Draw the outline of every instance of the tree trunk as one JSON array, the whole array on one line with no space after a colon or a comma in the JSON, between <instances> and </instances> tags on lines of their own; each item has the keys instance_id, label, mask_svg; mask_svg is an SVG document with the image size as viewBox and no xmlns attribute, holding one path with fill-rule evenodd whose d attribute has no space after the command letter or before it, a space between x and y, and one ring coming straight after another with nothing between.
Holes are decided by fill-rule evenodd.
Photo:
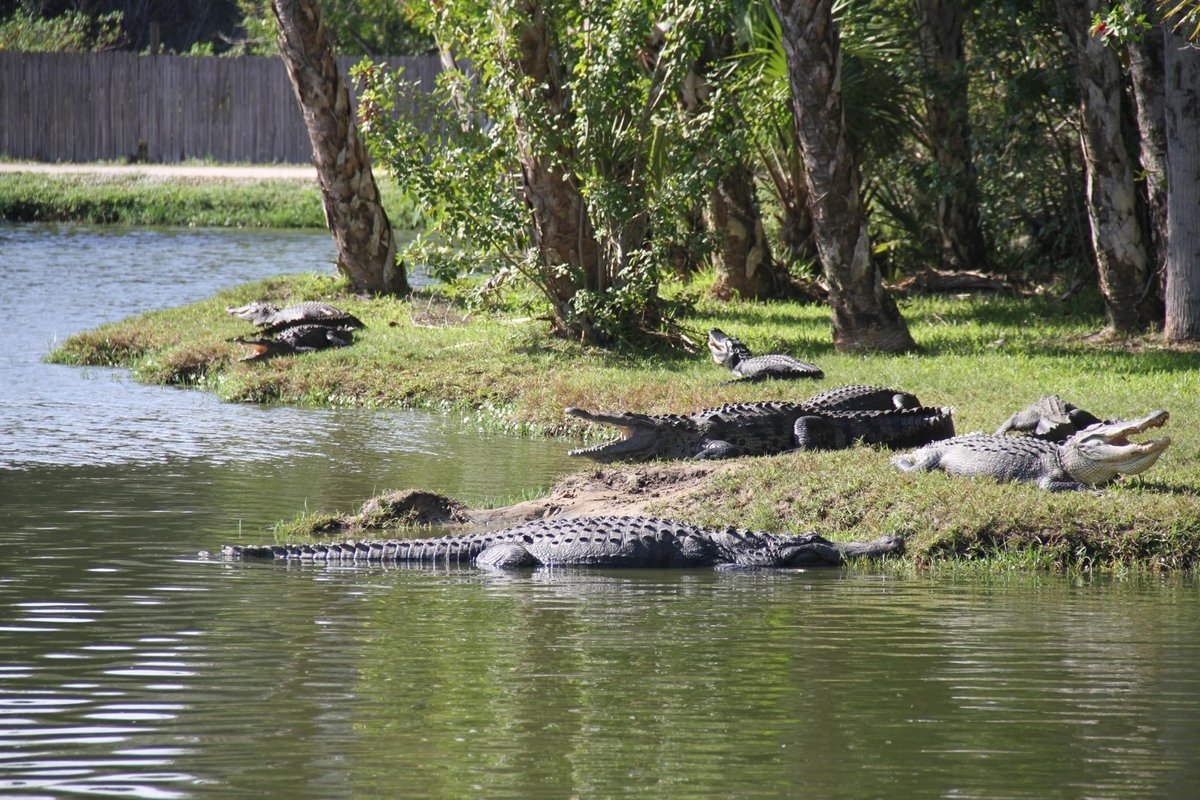
<instances>
[{"instance_id":1,"label":"tree trunk","mask_svg":"<svg viewBox=\"0 0 1200 800\"><path fill-rule=\"evenodd\" d=\"M1164 338L1169 341L1200 340L1200 134L1200 48L1189 44L1182 31L1167 31L1165 53L1165 95L1167 154L1167 197L1169 230L1166 255L1167 290Z\"/></svg>"},{"instance_id":2,"label":"tree trunk","mask_svg":"<svg viewBox=\"0 0 1200 800\"><path fill-rule=\"evenodd\" d=\"M356 290L405 295L409 290L404 266L397 264L395 239L370 168L368 156L354 123L348 88L337 69L316 0L271 0L279 31L279 48L302 111L312 144L326 220L337 247L337 266Z\"/></svg>"},{"instance_id":3,"label":"tree trunk","mask_svg":"<svg viewBox=\"0 0 1200 800\"><path fill-rule=\"evenodd\" d=\"M790 125L786 130L778 129L775 134L776 146L760 149L760 161L768 176L780 207L779 215L780 239L784 249L785 272L791 272L791 268L801 266L806 271L819 269L818 258L813 237L812 220L802 162L795 139L794 126Z\"/></svg>"},{"instance_id":4,"label":"tree trunk","mask_svg":"<svg viewBox=\"0 0 1200 800\"><path fill-rule=\"evenodd\" d=\"M749 299L762 299L779 296L786 283L786 275L779 274L766 236L755 188L753 171L745 160L734 160L726 165L709 197L708 216L710 227L718 237L718 247L712 259L716 278L712 293L718 297L740 296ZM712 88L707 76L713 65L727 60L734 51L733 34L727 33L707 42L685 81L682 103L690 114L698 115L708 108Z\"/></svg>"},{"instance_id":5,"label":"tree trunk","mask_svg":"<svg viewBox=\"0 0 1200 800\"><path fill-rule=\"evenodd\" d=\"M574 175L566 173L559 165L564 159L551 159L534 148L530 122L518 109L515 120L524 195L530 212L534 240L540 259L545 287L561 324L592 339L589 320L576 318L571 302L578 291L585 288L601 292L608 288L601 252L587 208ZM527 79L537 93L535 105L551 119L562 119L564 114L563 77L556 68L560 62L554 54L540 0L521 0L518 4L527 23L520 30L514 31L516 60L511 66L520 77Z\"/></svg>"},{"instance_id":6,"label":"tree trunk","mask_svg":"<svg viewBox=\"0 0 1200 800\"><path fill-rule=\"evenodd\" d=\"M897 352L916 347L894 300L884 290L879 269L872 263L858 170L847 141L841 100L839 38L831 18L832 0L773 0L780 17L795 118L796 137L804 164L815 238L829 287L835 349L839 352L872 350Z\"/></svg>"},{"instance_id":7,"label":"tree trunk","mask_svg":"<svg viewBox=\"0 0 1200 800\"><path fill-rule=\"evenodd\" d=\"M762 299L780 296L786 278L779 275L772 257L755 191L753 172L744 161L729 165L710 195L709 212L712 227L721 237L714 262L716 281L713 290L717 296L737 295L749 299Z\"/></svg>"},{"instance_id":8,"label":"tree trunk","mask_svg":"<svg viewBox=\"0 0 1200 800\"><path fill-rule=\"evenodd\" d=\"M925 87L926 109L926 131L941 188L937 201L937 223L941 240L942 266L951 269L978 270L986 265L987 252L980 224L977 178L971 155L968 113L968 78L964 56L962 0L916 0L915 4Z\"/></svg>"},{"instance_id":9,"label":"tree trunk","mask_svg":"<svg viewBox=\"0 0 1200 800\"><path fill-rule=\"evenodd\" d=\"M1166 143L1164 97L1164 24L1156 19L1154 25L1139 38L1129 44L1128 50L1139 137L1139 160L1144 177L1143 194L1146 205L1146 229L1150 235L1147 244L1150 276L1139 311L1139 317L1145 322L1162 322L1165 293L1165 266L1167 234L1166 178ZM1153 1L1146 0L1141 5L1153 19Z\"/></svg>"},{"instance_id":10,"label":"tree trunk","mask_svg":"<svg viewBox=\"0 0 1200 800\"><path fill-rule=\"evenodd\" d=\"M788 261L791 265L802 265L807 269L812 269L814 273L819 269L818 259L813 238L812 219L807 200L807 191L803 179L791 184L792 188L788 200L782 204L782 210L780 216L780 238L786 252Z\"/></svg>"},{"instance_id":11,"label":"tree trunk","mask_svg":"<svg viewBox=\"0 0 1200 800\"><path fill-rule=\"evenodd\" d=\"M1121 126L1122 74L1116 51L1088 32L1092 16L1099 8L1099 1L1056 0L1058 14L1075 54L1075 71L1081 97L1081 138L1087 186L1086 199L1101 288L1105 298L1109 331L1121 334L1133 333L1140 329L1138 304L1148 277L1149 265L1144 237L1137 210L1137 198L1130 153Z\"/></svg>"}]
</instances>

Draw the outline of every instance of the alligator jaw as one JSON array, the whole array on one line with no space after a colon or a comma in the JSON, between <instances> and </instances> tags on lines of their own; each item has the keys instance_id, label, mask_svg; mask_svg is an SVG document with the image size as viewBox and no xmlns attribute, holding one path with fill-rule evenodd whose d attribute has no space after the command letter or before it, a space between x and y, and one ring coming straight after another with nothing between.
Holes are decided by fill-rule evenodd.
<instances>
[{"instance_id":1,"label":"alligator jaw","mask_svg":"<svg viewBox=\"0 0 1200 800\"><path fill-rule=\"evenodd\" d=\"M712 328L708 334L707 345L710 351L710 354L715 363L724 366L731 354L731 349L729 345L729 339L723 332L716 328Z\"/></svg>"},{"instance_id":2,"label":"alligator jaw","mask_svg":"<svg viewBox=\"0 0 1200 800\"><path fill-rule=\"evenodd\" d=\"M1097 423L1072 437L1064 446L1073 448L1089 460L1097 463L1112 471L1127 474L1138 474L1145 471L1155 463L1171 442L1169 436L1140 443L1131 441L1129 437L1166 424L1170 414L1164 410L1157 410L1140 419Z\"/></svg>"},{"instance_id":3,"label":"alligator jaw","mask_svg":"<svg viewBox=\"0 0 1200 800\"><path fill-rule=\"evenodd\" d=\"M264 319L278 310L275 306L259 301L255 301L242 306L226 306L226 312L231 315L238 318L250 321L255 324L259 324Z\"/></svg>"},{"instance_id":4,"label":"alligator jaw","mask_svg":"<svg viewBox=\"0 0 1200 800\"><path fill-rule=\"evenodd\" d=\"M621 438L615 441L591 447L571 450L567 455L584 456L605 463L623 460L645 460L653 457L660 443L653 426L649 424L640 415L595 413L576 407L570 407L564 410L566 415L597 423L616 427L621 434Z\"/></svg>"},{"instance_id":5,"label":"alligator jaw","mask_svg":"<svg viewBox=\"0 0 1200 800\"><path fill-rule=\"evenodd\" d=\"M278 349L271 346L273 342L268 343L263 340L250 340L243 337L235 337L231 341L250 347L252 352L237 359L241 362L259 361L268 359L279 354Z\"/></svg>"}]
</instances>

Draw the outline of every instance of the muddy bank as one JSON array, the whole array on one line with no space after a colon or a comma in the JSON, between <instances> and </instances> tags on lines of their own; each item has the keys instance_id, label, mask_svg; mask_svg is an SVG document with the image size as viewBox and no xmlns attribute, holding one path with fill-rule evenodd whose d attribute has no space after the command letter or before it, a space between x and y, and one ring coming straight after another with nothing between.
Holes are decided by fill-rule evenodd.
<instances>
[{"instance_id":1,"label":"muddy bank","mask_svg":"<svg viewBox=\"0 0 1200 800\"><path fill-rule=\"evenodd\" d=\"M411 527L483 526L492 527L509 526L536 519L559 517L646 514L652 505L667 505L703 490L709 478L734 466L727 464L655 464L618 468L599 468L575 474L562 479L547 496L491 509L473 509L450 497L419 490L395 491L367 500L357 514L329 516L303 520L287 532L300 536L361 537L375 535L382 531Z\"/></svg>"}]
</instances>

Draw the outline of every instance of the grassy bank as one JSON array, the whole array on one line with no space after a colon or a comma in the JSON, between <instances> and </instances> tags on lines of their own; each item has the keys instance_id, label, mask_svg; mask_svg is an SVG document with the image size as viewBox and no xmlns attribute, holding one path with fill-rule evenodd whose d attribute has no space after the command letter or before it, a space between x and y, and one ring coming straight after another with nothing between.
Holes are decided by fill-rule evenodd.
<instances>
[{"instance_id":1,"label":"grassy bank","mask_svg":"<svg viewBox=\"0 0 1200 800\"><path fill-rule=\"evenodd\" d=\"M220 227L324 228L325 224L320 193L314 180L270 178L265 179L162 176L133 172L119 174L0 172L0 220L11 222L64 222L136 225L170 225ZM392 181L381 181L380 190L393 225L410 228L418 221L411 201Z\"/></svg>"},{"instance_id":2,"label":"grassy bank","mask_svg":"<svg viewBox=\"0 0 1200 800\"><path fill-rule=\"evenodd\" d=\"M907 536L913 564L1001 555L999 565L1044 567L1191 568L1200 558L1200 382L1196 352L1161 349L1151 339L1101 344L1087 336L1103 324L1096 298L920 298L901 304L922 352L906 356L836 355L830 347L826 308L799 304L710 303L697 286L690 290L700 299L687 323L697 343L712 324L741 337L756 351L784 350L823 366L826 380L719 386L725 375L704 354L652 351L621 355L550 337L544 324L519 306L498 314L470 316L443 294L427 293L408 300L366 299L342 294L332 278L294 275L239 287L204 302L145 315L71 337L50 358L59 363L127 366L146 382L196 384L230 401L423 407L450 410L494 429L578 439L603 440L611 434L562 417L564 406L672 413L750 399L800 399L837 384L864 383L894 386L916 393L925 404L954 406L958 431L993 430L1014 411L1045 393L1056 393L1102 417L1132 417L1161 407L1171 411L1172 446L1151 471L1102 492L1049 494L1030 486L897 473L888 463L888 453L870 448L742 459L696 491L665 500L654 510L706 524L731 524L769 530L816 530L835 539L884 533ZM354 347L258 364L237 363L240 347L224 340L248 330L247 323L226 316L223 306L261 299L285 302L319 298L336 301L368 324Z\"/></svg>"}]
</instances>

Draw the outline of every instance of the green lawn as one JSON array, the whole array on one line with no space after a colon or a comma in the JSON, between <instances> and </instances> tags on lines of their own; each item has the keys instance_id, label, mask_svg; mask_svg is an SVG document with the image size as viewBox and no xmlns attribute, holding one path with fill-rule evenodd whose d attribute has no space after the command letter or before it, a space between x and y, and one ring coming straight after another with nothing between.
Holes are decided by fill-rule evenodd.
<instances>
[{"instance_id":1,"label":"green lawn","mask_svg":"<svg viewBox=\"0 0 1200 800\"><path fill-rule=\"evenodd\" d=\"M222 227L323 228L325 224L320 193L315 181L283 179L222 179L173 177L165 178L141 173L117 174L0 172L0 220L11 222L73 222L97 224L164 225ZM420 216L410 198L390 180L380 180L380 191L393 226L408 228L420 224Z\"/></svg>"},{"instance_id":2,"label":"green lawn","mask_svg":"<svg viewBox=\"0 0 1200 800\"><path fill-rule=\"evenodd\" d=\"M921 351L906 356L833 354L826 307L791 303L717 303L705 298L703 282L673 290L697 300L684 328L701 347L706 329L715 325L743 339L755 352L784 351L821 365L825 380L720 386L726 375L704 354L657 349L618 354L550 336L535 307L514 303L504 312L468 314L443 292L426 292L407 300L352 297L332 279L297 275L238 287L202 303L141 316L72 337L50 357L60 363L123 365L149 383L192 383L231 401L426 407L467 414L484 426L527 434L602 440L609 434L563 416L565 406L653 413L684 412L727 402L761 399L801 399L833 386L854 383L887 385L915 393L927 405L953 405L958 431L992 431L1015 410L1051 392L1102 417L1133 417L1161 407L1170 410L1172 445L1154 469L1100 492L1047 494L1031 486L898 473L888 463L888 452L871 448L739 460L735 470L713 479L703 491L660 510L695 522L792 531L816 530L835 539L900 533L909 539L909 565L943 564L986 556L989 568L1191 568L1200 556L1200 404L1199 353L1161 348L1153 338L1105 343L1090 337L1104 322L1098 297L1086 294L1066 302L1042 296L903 299L901 306ZM330 299L367 323L354 347L258 364L237 363L240 347L224 340L248 330L248 324L225 315L224 306L259 299L286 301Z\"/></svg>"}]
</instances>

